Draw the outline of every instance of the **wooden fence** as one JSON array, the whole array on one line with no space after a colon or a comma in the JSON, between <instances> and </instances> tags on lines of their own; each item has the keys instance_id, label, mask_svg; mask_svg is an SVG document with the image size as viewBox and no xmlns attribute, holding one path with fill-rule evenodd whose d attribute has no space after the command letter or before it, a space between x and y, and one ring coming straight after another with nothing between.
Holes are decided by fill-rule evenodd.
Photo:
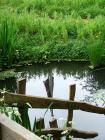
<instances>
[{"instance_id":1,"label":"wooden fence","mask_svg":"<svg viewBox=\"0 0 105 140\"><path fill-rule=\"evenodd\" d=\"M69 100L64 100L52 98L42 97L31 96L25 95L26 79L23 79L18 81L18 90L17 94L13 93L6 92L3 94L5 102L10 106L15 106L19 107L19 110L24 110L24 105L28 102L32 107L33 108L48 108L49 104L50 106L51 104L50 109L67 109L68 111L68 113L67 122L72 121L73 115L73 110L80 110L94 113L105 114L105 108L99 107L86 103L78 101L74 101L75 95L76 85L71 85L70 88L69 96ZM18 139L19 135L21 139L22 140L24 140L25 132L27 132L26 139L30 139L28 138L32 135L32 138L29 140L33 140L33 137L35 140L39 140L41 139L34 135L30 132L19 125L12 121L10 121L12 123L16 125L13 127L13 124L10 128L10 126L8 126L9 119L1 115L0 116L0 117L2 137L5 137L4 134L8 129L9 135L15 136L16 133ZM44 124L42 125L40 125L40 127L42 134L53 134L54 138L54 140L59 140L61 136L61 134L65 129L59 129L59 127L55 118L53 118L53 119L50 123L49 121L50 127L49 129L45 129L45 127L44 120L42 120L40 118L39 124ZM67 123L67 127L66 129L68 132L68 134L75 136L73 137L84 138L92 138L98 136L98 133L96 132L92 132L77 130L72 128L72 124ZM18 132L17 128L22 128L20 130L24 129L23 130L23 135L19 130ZM8 119L2 123L3 117L4 117L4 120ZM3 139L3 138L1 139L6 140L8 139ZM16 128L15 126L19 126ZM1 95L2 97L2 92ZM43 123L41 122L43 121ZM4 125L5 123L6 125ZM29 137L28 136L29 134Z\"/></svg>"}]
</instances>

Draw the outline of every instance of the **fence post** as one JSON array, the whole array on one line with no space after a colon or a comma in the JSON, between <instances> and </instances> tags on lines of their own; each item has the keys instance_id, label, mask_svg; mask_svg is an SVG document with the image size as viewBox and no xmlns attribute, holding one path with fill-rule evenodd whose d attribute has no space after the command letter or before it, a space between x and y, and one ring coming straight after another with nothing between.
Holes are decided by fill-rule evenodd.
<instances>
[{"instance_id":1,"label":"fence post","mask_svg":"<svg viewBox=\"0 0 105 140\"><path fill-rule=\"evenodd\" d=\"M44 129L45 127L44 118L39 118L36 122L36 128L39 129Z\"/></svg>"},{"instance_id":2,"label":"fence post","mask_svg":"<svg viewBox=\"0 0 105 140\"><path fill-rule=\"evenodd\" d=\"M0 140L2 140L2 134L1 123L0 124Z\"/></svg>"},{"instance_id":3,"label":"fence post","mask_svg":"<svg viewBox=\"0 0 105 140\"><path fill-rule=\"evenodd\" d=\"M17 93L20 94L25 94L26 92L26 79L24 78L19 80L18 79L17 86L18 90Z\"/></svg>"},{"instance_id":4,"label":"fence post","mask_svg":"<svg viewBox=\"0 0 105 140\"><path fill-rule=\"evenodd\" d=\"M74 85L70 85L69 96L69 100L74 101L76 88L76 87L75 83ZM67 127L71 127L72 125L73 114L73 110L69 109L68 112L67 125ZM71 121L71 125L70 123Z\"/></svg>"},{"instance_id":5,"label":"fence post","mask_svg":"<svg viewBox=\"0 0 105 140\"><path fill-rule=\"evenodd\" d=\"M17 90L18 88L17 92L18 94L22 94L25 95L26 93L26 79L24 78L17 81ZM21 116L22 122L23 127L24 125L24 116L26 112L25 111L23 106L23 108L19 107L18 108L19 112ZM28 111L27 109L27 113L28 115Z\"/></svg>"},{"instance_id":6,"label":"fence post","mask_svg":"<svg viewBox=\"0 0 105 140\"><path fill-rule=\"evenodd\" d=\"M56 120L53 116L49 122L50 126L50 128L58 128L57 119ZM53 138L53 140L60 140L60 137L56 135L54 135Z\"/></svg>"}]
</instances>

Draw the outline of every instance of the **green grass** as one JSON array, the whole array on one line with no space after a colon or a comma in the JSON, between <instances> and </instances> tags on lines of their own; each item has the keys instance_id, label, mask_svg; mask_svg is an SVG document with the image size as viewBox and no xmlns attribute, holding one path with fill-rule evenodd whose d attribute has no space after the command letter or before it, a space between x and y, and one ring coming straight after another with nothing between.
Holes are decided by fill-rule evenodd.
<instances>
[{"instance_id":1,"label":"green grass","mask_svg":"<svg viewBox=\"0 0 105 140\"><path fill-rule=\"evenodd\" d=\"M0 0L0 24L5 18L13 21L16 29L17 33L16 39L14 45L15 50L17 50L15 53L16 61L11 61L11 63L18 63L22 61L29 61L38 62L42 61L67 60L89 60L89 51L87 51L87 46L89 46L90 42L96 46L95 43L97 39L100 40L105 41L105 0L29 0L19 0L21 1L15 0ZM11 52L12 60L14 56ZM94 39L94 42L90 41Z\"/></svg>"},{"instance_id":2,"label":"green grass","mask_svg":"<svg viewBox=\"0 0 105 140\"><path fill-rule=\"evenodd\" d=\"M103 47L104 42L102 42L99 40L97 40L97 41L90 44L87 48L88 54L89 54L89 58L93 67L98 67L99 65L103 65L103 62L102 58L103 60L104 50L104 45Z\"/></svg>"},{"instance_id":3,"label":"green grass","mask_svg":"<svg viewBox=\"0 0 105 140\"><path fill-rule=\"evenodd\" d=\"M0 46L1 60L1 64L2 66L11 65L13 61L14 57L15 49L15 41L16 39L14 23L10 20L5 19L5 20L2 21L0 25Z\"/></svg>"}]
</instances>

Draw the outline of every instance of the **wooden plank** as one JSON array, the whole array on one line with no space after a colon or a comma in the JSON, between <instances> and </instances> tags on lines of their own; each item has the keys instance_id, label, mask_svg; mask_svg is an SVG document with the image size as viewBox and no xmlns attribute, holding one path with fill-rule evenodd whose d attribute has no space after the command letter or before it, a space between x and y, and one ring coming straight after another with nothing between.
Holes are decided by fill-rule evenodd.
<instances>
[{"instance_id":1,"label":"wooden plank","mask_svg":"<svg viewBox=\"0 0 105 140\"><path fill-rule=\"evenodd\" d=\"M42 139L26 129L20 125L13 121L9 118L2 114L0 114L0 120L1 128L2 136L2 140L42 140Z\"/></svg>"},{"instance_id":2,"label":"wooden plank","mask_svg":"<svg viewBox=\"0 0 105 140\"><path fill-rule=\"evenodd\" d=\"M75 129L71 128L73 129L68 128L66 129L54 128L51 128L47 129L42 129L41 131L43 135L51 134L55 136L57 135L57 136L61 137L65 135L66 134L60 134L66 130L68 130L68 134L76 138L85 138L83 139L93 138L99 135L97 134L99 133L92 131L84 131Z\"/></svg>"},{"instance_id":3,"label":"wooden plank","mask_svg":"<svg viewBox=\"0 0 105 140\"><path fill-rule=\"evenodd\" d=\"M95 106L87 103L75 101L62 100L60 99L50 98L42 97L30 96L15 94L10 93L6 92L5 91L4 97L5 101L9 106L13 106L13 103L17 104L17 106L22 107L24 107L25 103L27 103L27 102L34 108L48 108L48 106L52 103L53 103L51 107L49 108L56 109L70 109L68 108L75 110L80 110L94 113L105 114L105 108Z\"/></svg>"},{"instance_id":4,"label":"wooden plank","mask_svg":"<svg viewBox=\"0 0 105 140\"><path fill-rule=\"evenodd\" d=\"M71 85L70 87L69 100L74 101L76 88L76 87L75 83L74 85ZM73 126L72 125L73 114L73 110L69 109L68 112L67 125L69 127ZM71 123L70 124L70 122L71 122Z\"/></svg>"}]
</instances>

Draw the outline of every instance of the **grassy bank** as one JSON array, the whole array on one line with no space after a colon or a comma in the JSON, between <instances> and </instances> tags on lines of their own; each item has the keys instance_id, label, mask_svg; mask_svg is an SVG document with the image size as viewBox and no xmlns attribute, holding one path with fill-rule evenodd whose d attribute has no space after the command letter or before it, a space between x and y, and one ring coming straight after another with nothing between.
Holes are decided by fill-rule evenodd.
<instances>
[{"instance_id":1,"label":"grassy bank","mask_svg":"<svg viewBox=\"0 0 105 140\"><path fill-rule=\"evenodd\" d=\"M8 25L7 30L8 37L6 36L0 38L4 38L4 41L0 44L0 48L1 66L5 65L9 65L16 64L23 61L31 61L35 62L48 61L59 60L57 61L64 60L91 60L92 65L96 66L105 64L105 50L104 52L105 42L105 0L0 0L0 25L1 28L0 35L2 30L2 25L6 19ZM11 30L13 34L8 34ZM4 53L2 52L5 47ZM12 26L10 25L12 21ZM5 33L5 28L4 31Z\"/></svg>"}]
</instances>

